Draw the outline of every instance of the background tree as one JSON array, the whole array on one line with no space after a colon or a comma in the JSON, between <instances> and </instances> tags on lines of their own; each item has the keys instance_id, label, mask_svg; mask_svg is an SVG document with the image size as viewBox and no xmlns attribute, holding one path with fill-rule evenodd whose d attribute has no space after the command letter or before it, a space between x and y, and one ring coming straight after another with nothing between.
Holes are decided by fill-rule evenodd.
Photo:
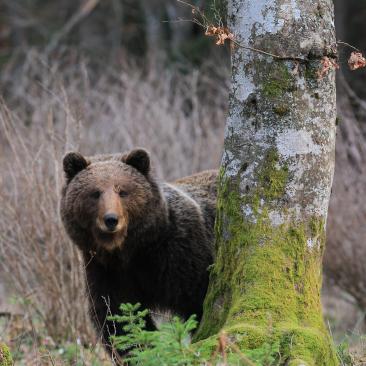
<instances>
[{"instance_id":1,"label":"background tree","mask_svg":"<svg viewBox=\"0 0 366 366\"><path fill-rule=\"evenodd\" d=\"M258 349L277 341L282 365L336 365L337 361L323 320L320 300L322 255L325 243L325 228L333 174L336 120L335 75L333 71L322 74L325 60L335 58L335 31L333 23L333 3L329 0L321 0L315 8L312 1L295 2L288 0L279 3L275 0L258 3L248 0L229 0L228 5L229 29L234 33L237 42L278 55L274 58L236 46L232 56L232 87L221 168L216 231L216 260L211 272L210 284L204 308L204 315L196 339L201 339L217 334L222 328L231 336L235 336L243 351Z\"/></svg>"},{"instance_id":2,"label":"background tree","mask_svg":"<svg viewBox=\"0 0 366 366\"><path fill-rule=\"evenodd\" d=\"M364 81L366 74L366 69L350 71L347 64L347 59L350 51L349 47L340 47L339 61L341 70L338 74L337 96L338 114L338 131L337 136L335 176L332 189L327 230L327 247L325 255L324 267L326 276L327 290L335 291L338 298L342 296L355 305L365 320L366 298L366 265L363 259L366 255L366 231L364 223L366 218L366 181L365 162L366 110ZM365 31L362 25L366 15L365 3L357 1L347 1L335 0L337 36L339 40L346 41L360 49L365 51Z\"/></svg>"}]
</instances>

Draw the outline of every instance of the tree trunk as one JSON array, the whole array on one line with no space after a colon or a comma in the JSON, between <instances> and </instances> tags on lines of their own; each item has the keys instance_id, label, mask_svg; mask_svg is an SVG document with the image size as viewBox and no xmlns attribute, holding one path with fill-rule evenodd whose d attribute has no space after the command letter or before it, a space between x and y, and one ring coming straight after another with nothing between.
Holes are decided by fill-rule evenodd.
<instances>
[{"instance_id":1,"label":"tree trunk","mask_svg":"<svg viewBox=\"0 0 366 366\"><path fill-rule=\"evenodd\" d=\"M280 56L276 58L236 47L232 55L232 87L221 169L216 228L216 260L211 272L210 283L204 307L204 315L195 339L200 340L213 336L222 329L235 337L241 350L263 349L269 345L277 345L281 365L337 365L332 343L323 321L320 299L321 279L321 264L325 241L325 226L334 167L336 116L335 77L333 69L320 80L317 73L321 68L321 61L324 56L335 58L336 50L332 1L288 0L228 0L228 24L238 42Z\"/></svg>"}]
</instances>

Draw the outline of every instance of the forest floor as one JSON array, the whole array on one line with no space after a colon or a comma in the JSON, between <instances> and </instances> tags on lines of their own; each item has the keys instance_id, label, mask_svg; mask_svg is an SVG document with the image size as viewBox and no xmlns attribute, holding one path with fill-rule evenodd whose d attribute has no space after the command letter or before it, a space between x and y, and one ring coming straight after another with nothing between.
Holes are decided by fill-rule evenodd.
<instances>
[{"instance_id":1,"label":"forest floor","mask_svg":"<svg viewBox=\"0 0 366 366\"><path fill-rule=\"evenodd\" d=\"M71 340L59 335L58 339L51 337L46 331L37 317L24 313L24 304L14 297L7 297L6 304L4 300L5 296L4 287L0 286L0 299L4 299L0 306L0 341L9 344L16 365L23 366L46 366L50 365L63 366L101 366L112 365L109 357L105 352L101 344L94 339L89 344L81 342L81 338ZM356 309L348 297L336 290L325 286L323 298L325 317L336 346L341 366L366 366L366 346L365 315ZM262 365L266 366L275 366L273 365Z\"/></svg>"}]
</instances>

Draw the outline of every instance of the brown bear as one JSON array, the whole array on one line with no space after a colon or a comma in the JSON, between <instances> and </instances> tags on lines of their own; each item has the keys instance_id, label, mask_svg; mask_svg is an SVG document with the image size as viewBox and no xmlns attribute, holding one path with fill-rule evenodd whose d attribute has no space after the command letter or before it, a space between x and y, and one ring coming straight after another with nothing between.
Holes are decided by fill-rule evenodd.
<instances>
[{"instance_id":1,"label":"brown bear","mask_svg":"<svg viewBox=\"0 0 366 366\"><path fill-rule=\"evenodd\" d=\"M217 189L217 171L207 171L177 180L173 183L159 182L152 172L149 153L142 149L135 149L130 152L119 155L85 158L80 153L68 153L63 160L66 183L62 191L61 208L61 216L68 235L81 251L84 259L91 315L97 329L101 332L106 347L110 348L110 334L123 334L120 324L113 324L105 318L111 314L118 314L120 303L141 303L142 307L157 312L170 312L178 315L185 319L195 313L200 320L209 277L208 268L213 262L214 227ZM152 330L155 326L152 318L147 318L146 327Z\"/></svg>"}]
</instances>

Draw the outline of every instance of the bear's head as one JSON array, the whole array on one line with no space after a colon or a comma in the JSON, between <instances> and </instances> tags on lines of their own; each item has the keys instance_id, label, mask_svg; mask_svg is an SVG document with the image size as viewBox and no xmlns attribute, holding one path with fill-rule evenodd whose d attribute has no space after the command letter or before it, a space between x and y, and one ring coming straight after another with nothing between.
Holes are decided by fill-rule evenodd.
<instances>
[{"instance_id":1,"label":"bear's head","mask_svg":"<svg viewBox=\"0 0 366 366\"><path fill-rule=\"evenodd\" d=\"M151 229L164 215L162 210L163 204L159 188L152 176L150 170L150 156L144 149L135 149L130 152L105 160L88 160L79 153L71 152L64 157L63 166L66 177L66 184L62 192L61 207L61 215L66 229L70 237L83 250L102 250L111 251L115 249L124 249L128 242L128 238L144 231Z\"/></svg>"}]
</instances>

